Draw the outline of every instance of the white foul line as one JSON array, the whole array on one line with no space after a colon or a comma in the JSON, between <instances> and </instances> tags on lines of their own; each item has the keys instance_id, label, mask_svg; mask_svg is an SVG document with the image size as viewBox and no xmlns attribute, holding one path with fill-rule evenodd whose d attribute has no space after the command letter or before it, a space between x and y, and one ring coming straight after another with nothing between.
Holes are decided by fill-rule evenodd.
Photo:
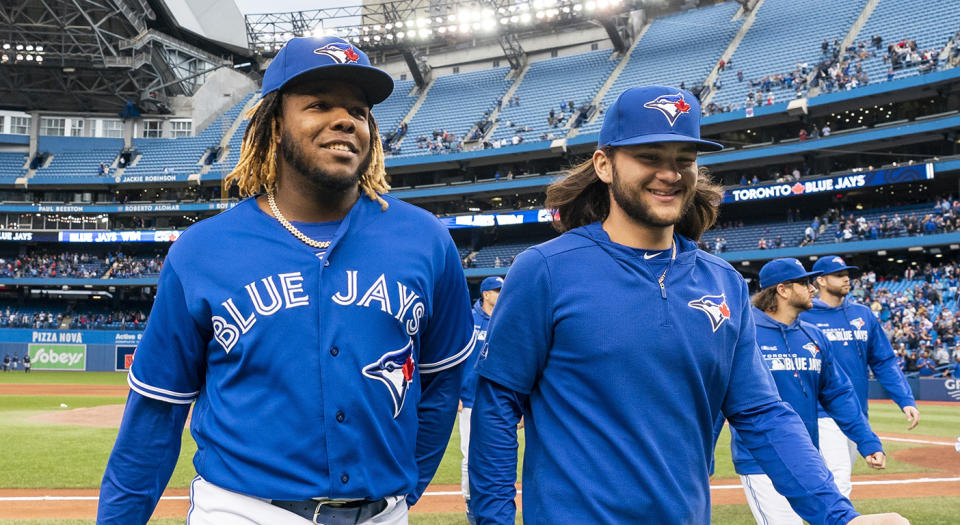
<instances>
[{"instance_id":1,"label":"white foul line","mask_svg":"<svg viewBox=\"0 0 960 525\"><path fill-rule=\"evenodd\" d=\"M880 435L880 439L884 441L889 441L902 442L924 444L947 446L952 446L955 444L952 442L943 442L924 440L909 438L890 437L886 436Z\"/></svg>"},{"instance_id":2,"label":"white foul line","mask_svg":"<svg viewBox=\"0 0 960 525\"><path fill-rule=\"evenodd\" d=\"M918 478L912 479L888 480L853 481L851 485L895 485L904 484L927 483L950 482L960 482L960 477L953 477L949 478ZM710 489L741 489L743 485L736 484L734 485L711 485Z\"/></svg>"}]
</instances>

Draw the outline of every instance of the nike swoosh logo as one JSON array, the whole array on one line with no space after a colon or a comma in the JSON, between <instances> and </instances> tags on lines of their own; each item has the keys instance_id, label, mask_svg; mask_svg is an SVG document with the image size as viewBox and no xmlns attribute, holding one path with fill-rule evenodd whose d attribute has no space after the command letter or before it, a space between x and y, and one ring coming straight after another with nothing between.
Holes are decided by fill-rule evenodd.
<instances>
[{"instance_id":1,"label":"nike swoosh logo","mask_svg":"<svg viewBox=\"0 0 960 525\"><path fill-rule=\"evenodd\" d=\"M643 257L644 257L644 260L647 260L658 256L662 254L664 252L656 252L658 253L649 254L645 253Z\"/></svg>"}]
</instances>

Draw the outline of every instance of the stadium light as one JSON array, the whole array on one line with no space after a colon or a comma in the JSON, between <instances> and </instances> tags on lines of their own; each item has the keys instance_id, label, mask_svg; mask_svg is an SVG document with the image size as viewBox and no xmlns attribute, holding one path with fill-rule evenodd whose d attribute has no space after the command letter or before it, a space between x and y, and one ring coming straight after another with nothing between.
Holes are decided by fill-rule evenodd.
<instances>
[{"instance_id":1,"label":"stadium light","mask_svg":"<svg viewBox=\"0 0 960 525\"><path fill-rule=\"evenodd\" d=\"M9 61L9 56L5 54L1 54L3 55L0 55L0 63L5 63Z\"/></svg>"},{"instance_id":2,"label":"stadium light","mask_svg":"<svg viewBox=\"0 0 960 525\"><path fill-rule=\"evenodd\" d=\"M11 46L10 45L9 43L4 43L2 47L5 50L9 50Z\"/></svg>"},{"instance_id":3,"label":"stadium light","mask_svg":"<svg viewBox=\"0 0 960 525\"><path fill-rule=\"evenodd\" d=\"M17 54L15 58L16 58L17 61L23 60L23 55L21 54Z\"/></svg>"},{"instance_id":4,"label":"stadium light","mask_svg":"<svg viewBox=\"0 0 960 525\"><path fill-rule=\"evenodd\" d=\"M22 44L17 44L16 46L16 50L21 51L25 48L24 47Z\"/></svg>"}]
</instances>

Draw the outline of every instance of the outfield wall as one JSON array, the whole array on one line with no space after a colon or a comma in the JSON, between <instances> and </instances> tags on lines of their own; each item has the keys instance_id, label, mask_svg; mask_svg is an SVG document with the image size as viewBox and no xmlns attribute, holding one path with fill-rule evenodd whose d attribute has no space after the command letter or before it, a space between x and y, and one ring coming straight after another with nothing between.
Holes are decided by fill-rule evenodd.
<instances>
[{"instance_id":1,"label":"outfield wall","mask_svg":"<svg viewBox=\"0 0 960 525\"><path fill-rule=\"evenodd\" d=\"M21 357L27 353L31 355L32 369L37 370L106 371L128 370L136 346L142 336L143 331L73 330L0 329L0 360L5 354Z\"/></svg>"},{"instance_id":2,"label":"outfield wall","mask_svg":"<svg viewBox=\"0 0 960 525\"><path fill-rule=\"evenodd\" d=\"M915 399L919 401L951 401L960 402L960 378L923 378L914 377L906 379L913 392ZM870 379L868 395L870 399L891 399L877 380Z\"/></svg>"}]
</instances>

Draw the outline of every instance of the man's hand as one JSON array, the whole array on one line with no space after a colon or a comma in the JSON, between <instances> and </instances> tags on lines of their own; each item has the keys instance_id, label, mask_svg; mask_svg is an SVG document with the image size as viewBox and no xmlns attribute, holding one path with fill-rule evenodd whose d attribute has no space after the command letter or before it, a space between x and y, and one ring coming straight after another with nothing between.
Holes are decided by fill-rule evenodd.
<instances>
[{"instance_id":1,"label":"man's hand","mask_svg":"<svg viewBox=\"0 0 960 525\"><path fill-rule=\"evenodd\" d=\"M914 406L907 406L903 408L903 412L906 416L908 423L909 423L908 430L914 429L918 424L920 415L918 409Z\"/></svg>"},{"instance_id":2,"label":"man's hand","mask_svg":"<svg viewBox=\"0 0 960 525\"><path fill-rule=\"evenodd\" d=\"M885 469L885 454L881 451L879 451L865 457L865 460L868 466L874 469Z\"/></svg>"},{"instance_id":3,"label":"man's hand","mask_svg":"<svg viewBox=\"0 0 960 525\"><path fill-rule=\"evenodd\" d=\"M883 514L861 515L848 522L848 525L909 525L909 521L907 519L896 513L887 513Z\"/></svg>"}]
</instances>

